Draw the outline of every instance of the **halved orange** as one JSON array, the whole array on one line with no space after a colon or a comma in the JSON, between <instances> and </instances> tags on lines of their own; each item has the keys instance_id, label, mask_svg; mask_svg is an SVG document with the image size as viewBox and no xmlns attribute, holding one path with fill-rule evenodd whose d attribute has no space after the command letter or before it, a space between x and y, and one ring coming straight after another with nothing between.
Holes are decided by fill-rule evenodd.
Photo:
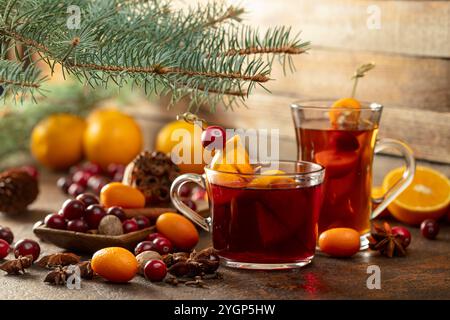
<instances>
[{"instance_id":1,"label":"halved orange","mask_svg":"<svg viewBox=\"0 0 450 320\"><path fill-rule=\"evenodd\" d=\"M427 167L422 166L418 166L413 180L410 186L399 195L388 207L391 214L398 220L405 223L413 225L417 225L426 219L440 219L447 211L450 204L450 181L446 176L437 171ZM386 191L396 183L400 178L405 168L398 168L389 172L384 179L382 188Z\"/></svg>"}]
</instances>

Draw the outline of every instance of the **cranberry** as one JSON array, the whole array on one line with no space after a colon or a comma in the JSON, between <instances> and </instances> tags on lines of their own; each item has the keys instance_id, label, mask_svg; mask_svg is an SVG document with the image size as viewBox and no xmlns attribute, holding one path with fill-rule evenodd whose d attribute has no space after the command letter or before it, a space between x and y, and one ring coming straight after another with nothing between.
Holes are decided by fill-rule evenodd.
<instances>
[{"instance_id":1,"label":"cranberry","mask_svg":"<svg viewBox=\"0 0 450 320\"><path fill-rule=\"evenodd\" d=\"M122 225L124 233L128 233L138 231L139 229L139 227L136 221L132 219L127 219L129 220L125 220Z\"/></svg>"},{"instance_id":2,"label":"cranberry","mask_svg":"<svg viewBox=\"0 0 450 320\"><path fill-rule=\"evenodd\" d=\"M86 207L84 203L78 200L67 199L63 204L61 213L63 217L67 220L72 220L80 218L84 215Z\"/></svg>"},{"instance_id":3,"label":"cranberry","mask_svg":"<svg viewBox=\"0 0 450 320\"><path fill-rule=\"evenodd\" d=\"M68 222L67 226L67 230L71 231L84 233L88 231L89 227L87 223L87 222L82 219L76 219Z\"/></svg>"},{"instance_id":4,"label":"cranberry","mask_svg":"<svg viewBox=\"0 0 450 320\"><path fill-rule=\"evenodd\" d=\"M29 165L25 166L23 166L19 169L27 173L32 177L37 180L39 176L39 173L36 167Z\"/></svg>"},{"instance_id":5,"label":"cranberry","mask_svg":"<svg viewBox=\"0 0 450 320\"><path fill-rule=\"evenodd\" d=\"M0 239L0 259L2 259L6 257L8 255L10 247L8 242L2 239Z\"/></svg>"},{"instance_id":6,"label":"cranberry","mask_svg":"<svg viewBox=\"0 0 450 320\"><path fill-rule=\"evenodd\" d=\"M0 226L0 239L2 239L9 243L10 244L13 242L14 236L10 228L6 227Z\"/></svg>"},{"instance_id":7,"label":"cranberry","mask_svg":"<svg viewBox=\"0 0 450 320\"><path fill-rule=\"evenodd\" d=\"M431 239L435 239L439 232L439 225L435 220L431 219L427 219L422 222L420 227L422 235L426 238Z\"/></svg>"},{"instance_id":8,"label":"cranberry","mask_svg":"<svg viewBox=\"0 0 450 320\"><path fill-rule=\"evenodd\" d=\"M86 190L86 188L85 187L81 185L76 183L72 183L69 187L68 190L68 194L74 197L75 197L85 192Z\"/></svg>"},{"instance_id":9,"label":"cranberry","mask_svg":"<svg viewBox=\"0 0 450 320\"><path fill-rule=\"evenodd\" d=\"M92 189L96 194L99 194L101 190L105 185L109 183L109 180L102 176L98 175L93 175L95 176L90 177L88 181L88 187Z\"/></svg>"},{"instance_id":10,"label":"cranberry","mask_svg":"<svg viewBox=\"0 0 450 320\"><path fill-rule=\"evenodd\" d=\"M145 251L156 251L153 242L149 241L142 241L136 245L134 252L136 256Z\"/></svg>"},{"instance_id":11,"label":"cranberry","mask_svg":"<svg viewBox=\"0 0 450 320\"><path fill-rule=\"evenodd\" d=\"M87 187L88 181L91 176L93 176L93 174L89 172L85 171L77 171L73 176L72 178L73 182L78 184L84 187Z\"/></svg>"},{"instance_id":12,"label":"cranberry","mask_svg":"<svg viewBox=\"0 0 450 320\"><path fill-rule=\"evenodd\" d=\"M134 219L138 225L139 229L142 229L147 228L151 226L151 222L150 221L147 217L143 216L138 216L134 218Z\"/></svg>"},{"instance_id":13,"label":"cranberry","mask_svg":"<svg viewBox=\"0 0 450 320\"><path fill-rule=\"evenodd\" d=\"M189 207L191 209L195 211L197 207L194 201L193 201L189 199L185 199L184 201L183 199L183 203Z\"/></svg>"},{"instance_id":14,"label":"cranberry","mask_svg":"<svg viewBox=\"0 0 450 320\"><path fill-rule=\"evenodd\" d=\"M403 244L405 248L408 247L411 241L411 235L408 229L404 227L398 226L392 228L392 234L397 235L398 235L401 237Z\"/></svg>"},{"instance_id":15,"label":"cranberry","mask_svg":"<svg viewBox=\"0 0 450 320\"><path fill-rule=\"evenodd\" d=\"M107 171L110 177L114 177L117 173L122 173L122 176L125 171L125 167L123 164L119 164L111 163L113 164L109 164L107 168Z\"/></svg>"},{"instance_id":16,"label":"cranberry","mask_svg":"<svg viewBox=\"0 0 450 320\"><path fill-rule=\"evenodd\" d=\"M61 215L54 213L55 214L50 214L46 216L44 221L46 226L49 228L55 229L59 229L63 230L66 229L66 220Z\"/></svg>"},{"instance_id":17,"label":"cranberry","mask_svg":"<svg viewBox=\"0 0 450 320\"><path fill-rule=\"evenodd\" d=\"M201 137L201 141L204 148L210 150L215 149L219 150L224 148L225 147L226 139L225 140L226 134L224 128L223 128L219 126L209 126L202 132Z\"/></svg>"},{"instance_id":18,"label":"cranberry","mask_svg":"<svg viewBox=\"0 0 450 320\"><path fill-rule=\"evenodd\" d=\"M126 215L124 211L121 207L115 206L108 208L107 213L109 215L113 215L119 218L122 222L126 220Z\"/></svg>"},{"instance_id":19,"label":"cranberry","mask_svg":"<svg viewBox=\"0 0 450 320\"><path fill-rule=\"evenodd\" d=\"M21 256L23 256L24 257L28 255L32 255L33 257L33 261L37 260L40 254L40 247L38 243L36 241L28 239L22 239L24 240L19 240L15 245L14 250L14 254L17 259Z\"/></svg>"},{"instance_id":20,"label":"cranberry","mask_svg":"<svg viewBox=\"0 0 450 320\"><path fill-rule=\"evenodd\" d=\"M165 277L167 273L167 268L164 262L160 260L150 260L145 264L144 269L144 274L146 278L147 279L151 281L156 282L162 281Z\"/></svg>"},{"instance_id":21,"label":"cranberry","mask_svg":"<svg viewBox=\"0 0 450 320\"><path fill-rule=\"evenodd\" d=\"M71 179L67 177L60 177L57 181L57 185L64 193L68 194L68 190L71 184L73 183Z\"/></svg>"},{"instance_id":22,"label":"cranberry","mask_svg":"<svg viewBox=\"0 0 450 320\"><path fill-rule=\"evenodd\" d=\"M153 240L154 249L157 249L154 251L156 251L162 255L164 255L172 252L173 250L173 246L169 239L162 237L160 237Z\"/></svg>"},{"instance_id":23,"label":"cranberry","mask_svg":"<svg viewBox=\"0 0 450 320\"><path fill-rule=\"evenodd\" d=\"M179 196L185 198L190 196L192 191L192 190L189 185L185 183L186 184L183 184L179 190Z\"/></svg>"},{"instance_id":24,"label":"cranberry","mask_svg":"<svg viewBox=\"0 0 450 320\"><path fill-rule=\"evenodd\" d=\"M83 170L90 173L92 175L101 175L102 173L102 169L100 165L95 163L89 162L88 162L83 165Z\"/></svg>"},{"instance_id":25,"label":"cranberry","mask_svg":"<svg viewBox=\"0 0 450 320\"><path fill-rule=\"evenodd\" d=\"M157 238L165 238L162 234L158 233L152 233L148 235L146 239L149 241L152 241L156 239Z\"/></svg>"},{"instance_id":26,"label":"cranberry","mask_svg":"<svg viewBox=\"0 0 450 320\"><path fill-rule=\"evenodd\" d=\"M84 193L77 196L76 199L82 202L83 202L86 207L93 204L99 204L99 201L98 197L93 194L89 193Z\"/></svg>"},{"instance_id":27,"label":"cranberry","mask_svg":"<svg viewBox=\"0 0 450 320\"><path fill-rule=\"evenodd\" d=\"M90 229L97 229L100 223L104 216L108 215L107 214L105 210L101 205L97 204L92 204L87 207L85 211L85 219Z\"/></svg>"}]
</instances>

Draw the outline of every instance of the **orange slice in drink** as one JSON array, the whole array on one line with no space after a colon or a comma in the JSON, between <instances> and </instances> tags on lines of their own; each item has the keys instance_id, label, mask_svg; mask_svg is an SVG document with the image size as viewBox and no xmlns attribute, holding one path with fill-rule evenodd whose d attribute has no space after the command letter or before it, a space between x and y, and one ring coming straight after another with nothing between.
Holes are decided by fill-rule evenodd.
<instances>
[{"instance_id":1,"label":"orange slice in drink","mask_svg":"<svg viewBox=\"0 0 450 320\"><path fill-rule=\"evenodd\" d=\"M251 174L254 172L249 160L249 156L241 142L239 135L235 135L227 141L224 150L221 150L216 153L213 158L210 165L211 169L221 172L213 174L211 183L228 186L243 187L246 183L244 177L238 174Z\"/></svg>"},{"instance_id":2,"label":"orange slice in drink","mask_svg":"<svg viewBox=\"0 0 450 320\"><path fill-rule=\"evenodd\" d=\"M268 170L263 172L258 176L251 181L248 185L248 187L255 188L282 188L293 187L295 183L293 179L285 176L285 172L281 170Z\"/></svg>"},{"instance_id":3,"label":"orange slice in drink","mask_svg":"<svg viewBox=\"0 0 450 320\"><path fill-rule=\"evenodd\" d=\"M353 170L355 170L355 167L358 161L358 152L353 151L322 150L324 151L317 152L315 156L315 161L325 167L326 171L326 175L331 178L337 178L345 176Z\"/></svg>"},{"instance_id":4,"label":"orange slice in drink","mask_svg":"<svg viewBox=\"0 0 450 320\"><path fill-rule=\"evenodd\" d=\"M344 127L353 126L357 125L359 120L360 114L361 105L359 101L353 98L343 98L334 102L330 110L329 115L331 124L335 128L339 128Z\"/></svg>"},{"instance_id":5,"label":"orange slice in drink","mask_svg":"<svg viewBox=\"0 0 450 320\"><path fill-rule=\"evenodd\" d=\"M426 219L438 219L447 213L450 205L450 181L446 176L437 171L427 167L418 166L413 181L410 186L397 197L388 207L390 213L397 219L402 222L413 225L417 225ZM398 168L389 172L384 179L383 184L383 190L388 190L399 180L403 172L404 168Z\"/></svg>"}]
</instances>

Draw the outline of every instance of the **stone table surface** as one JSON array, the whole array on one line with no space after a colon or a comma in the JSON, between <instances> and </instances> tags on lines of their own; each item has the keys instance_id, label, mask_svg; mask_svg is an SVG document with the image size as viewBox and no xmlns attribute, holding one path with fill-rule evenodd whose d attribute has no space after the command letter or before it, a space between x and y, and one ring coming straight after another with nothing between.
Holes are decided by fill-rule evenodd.
<instances>
[{"instance_id":1,"label":"stone table surface","mask_svg":"<svg viewBox=\"0 0 450 320\"><path fill-rule=\"evenodd\" d=\"M350 259L336 259L317 254L312 264L299 270L269 272L236 270L221 268L224 280L208 280L208 288L196 288L184 286L173 287L164 283L151 283L138 276L127 284L112 284L99 279L82 282L80 290L70 290L64 286L60 287L45 284L43 281L46 271L33 266L25 276L12 276L0 275L0 299L140 299L450 299L450 224L442 224L439 236L435 241L424 239L417 228L410 228L413 238L406 257L389 259L368 251L360 253ZM9 226L14 232L16 239L25 238L35 238L32 232L32 225L48 213L59 208L66 197L54 186L58 175L43 173L40 182L41 193L29 212L17 217L0 216L0 225ZM367 289L367 280L370 275L367 270L370 265L379 265L381 272L381 289ZM388 157L382 157L375 166L386 169L397 164L398 160ZM43 254L59 252L59 248L47 243L42 243ZM202 232L199 247L207 247L211 240L208 234ZM448 175L450 166L437 166L441 171ZM375 183L383 175L380 171L375 176Z\"/></svg>"}]
</instances>

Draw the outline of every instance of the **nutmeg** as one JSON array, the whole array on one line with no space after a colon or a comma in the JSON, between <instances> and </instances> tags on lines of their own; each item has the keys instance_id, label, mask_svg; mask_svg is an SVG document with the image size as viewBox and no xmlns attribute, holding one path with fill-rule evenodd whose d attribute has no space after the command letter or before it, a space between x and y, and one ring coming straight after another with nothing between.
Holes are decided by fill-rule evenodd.
<instances>
[{"instance_id":1,"label":"nutmeg","mask_svg":"<svg viewBox=\"0 0 450 320\"><path fill-rule=\"evenodd\" d=\"M100 234L113 236L122 235L123 233L122 223L119 218L113 215L106 215L106 216L102 218L98 227L98 233Z\"/></svg>"},{"instance_id":2,"label":"nutmeg","mask_svg":"<svg viewBox=\"0 0 450 320\"><path fill-rule=\"evenodd\" d=\"M162 260L162 258L160 254L158 252L154 251L144 251L136 256L139 266L139 274L143 275L144 273L144 268L146 263L151 260Z\"/></svg>"}]
</instances>

